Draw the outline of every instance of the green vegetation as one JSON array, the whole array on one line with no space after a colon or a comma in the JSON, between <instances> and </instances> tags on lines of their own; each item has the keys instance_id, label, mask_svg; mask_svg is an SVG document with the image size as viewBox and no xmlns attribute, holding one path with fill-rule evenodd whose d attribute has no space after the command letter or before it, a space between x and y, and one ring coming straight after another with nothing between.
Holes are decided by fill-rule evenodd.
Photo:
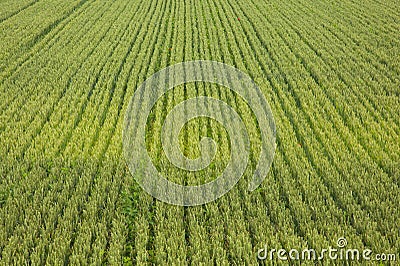
<instances>
[{"instance_id":1,"label":"green vegetation","mask_svg":"<svg viewBox=\"0 0 400 266\"><path fill-rule=\"evenodd\" d=\"M257 265L257 252L266 245L272 249L313 248L317 250L336 246L337 238L346 237L349 248L370 249L375 253L395 253L400 261L400 8L396 0L334 1L291 0L195 1L172 0L158 1L118 0L114 1L75 0L0 0L0 264L5 265L86 265L155 264L167 265L204 264ZM245 122L251 142L250 162L244 176L230 192L214 202L196 207L173 206L155 200L139 187L129 172L122 153L122 133L125 111L135 90L144 80L163 68L180 62L201 59L218 61L236 67L251 77L261 89L271 107L277 127L277 148L272 168L261 186L250 194L247 190L260 150L259 130L250 109L240 97L226 88L204 83L191 83L177 87L158 101L148 121L147 138L148 151L158 169L172 181L181 184L203 184L221 173L229 160L229 137L223 127L213 119L199 118L188 123L179 138L183 153L191 159L199 156L198 142L202 136L212 137L218 144L218 152L210 167L195 173L181 170L171 165L161 148L161 127L168 112L185 99L205 95L222 100L235 109Z\"/></svg>"}]
</instances>

